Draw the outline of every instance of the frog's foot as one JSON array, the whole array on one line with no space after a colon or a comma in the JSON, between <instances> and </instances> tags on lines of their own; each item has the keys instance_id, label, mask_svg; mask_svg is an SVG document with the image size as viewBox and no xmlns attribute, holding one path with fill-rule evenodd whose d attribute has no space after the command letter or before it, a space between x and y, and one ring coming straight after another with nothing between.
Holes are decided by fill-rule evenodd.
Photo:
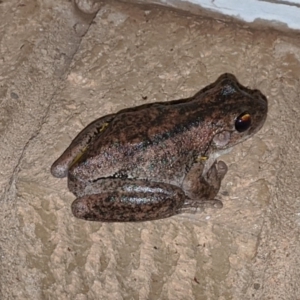
<instances>
[{"instance_id":1,"label":"frog's foot","mask_svg":"<svg viewBox=\"0 0 300 300\"><path fill-rule=\"evenodd\" d=\"M186 199L183 206L180 210L180 213L195 213L199 211L203 211L208 208L216 209L220 209L223 207L223 203L219 200L218 199L206 200L198 200Z\"/></svg>"}]
</instances>

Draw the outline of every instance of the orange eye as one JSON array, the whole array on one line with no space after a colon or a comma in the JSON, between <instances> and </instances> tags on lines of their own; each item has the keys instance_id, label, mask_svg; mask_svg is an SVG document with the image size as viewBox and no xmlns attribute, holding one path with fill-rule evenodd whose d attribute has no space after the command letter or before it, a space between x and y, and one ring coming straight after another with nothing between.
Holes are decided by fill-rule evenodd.
<instances>
[{"instance_id":1,"label":"orange eye","mask_svg":"<svg viewBox=\"0 0 300 300\"><path fill-rule=\"evenodd\" d=\"M240 115L239 115L235 121L235 129L239 132L243 132L247 130L248 130L251 125L251 117L249 113L245 112Z\"/></svg>"}]
</instances>

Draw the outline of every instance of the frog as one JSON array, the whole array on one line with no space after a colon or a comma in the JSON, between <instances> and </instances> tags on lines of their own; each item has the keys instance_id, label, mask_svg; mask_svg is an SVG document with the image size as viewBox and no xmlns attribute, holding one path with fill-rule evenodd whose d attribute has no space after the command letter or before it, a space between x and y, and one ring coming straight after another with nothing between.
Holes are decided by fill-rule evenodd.
<instances>
[{"instance_id":1,"label":"frog","mask_svg":"<svg viewBox=\"0 0 300 300\"><path fill-rule=\"evenodd\" d=\"M267 117L268 103L266 96L256 89L251 89L242 85L233 74L225 73L218 77L216 81L203 88L192 97L177 100L157 102L126 108L116 113L106 115L92 122L78 134L61 156L52 164L51 171L53 176L59 178L68 177L68 189L77 197L71 205L72 214L77 218L89 221L110 222L138 222L162 219L183 213L191 213L208 208L219 209L224 205L217 195L228 169L224 161L217 159L221 155L227 153L236 145L251 137L261 129Z\"/></svg>"}]
</instances>

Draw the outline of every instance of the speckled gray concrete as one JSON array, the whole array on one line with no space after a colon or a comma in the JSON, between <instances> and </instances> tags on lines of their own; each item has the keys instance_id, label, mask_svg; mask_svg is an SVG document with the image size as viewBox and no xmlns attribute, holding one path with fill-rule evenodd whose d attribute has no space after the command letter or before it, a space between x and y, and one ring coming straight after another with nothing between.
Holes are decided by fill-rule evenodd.
<instances>
[{"instance_id":1,"label":"speckled gray concrete","mask_svg":"<svg viewBox=\"0 0 300 300\"><path fill-rule=\"evenodd\" d=\"M12 1L0 4L1 108L0 112L1 152L2 167L0 174L1 193L0 230L1 264L0 299L240 299L296 299L300 294L300 248L299 237L300 211L298 158L300 142L298 117L300 109L299 97L300 53L299 35L288 35L267 29L250 29L246 26L168 11L162 8L144 7L111 2L103 5L89 28L93 16L81 15L68 2L56 1L54 6L42 1L37 3ZM94 119L130 106L191 96L201 88L212 82L223 72L233 72L242 84L261 90L269 98L269 114L265 126L254 138L234 148L232 152L222 158L230 167L222 186L220 196L224 204L223 210L211 210L191 215L186 214L159 221L131 224L104 224L87 222L73 218L69 205L75 197L67 189L66 181L51 177L49 170L52 163L81 129Z\"/></svg>"}]
</instances>

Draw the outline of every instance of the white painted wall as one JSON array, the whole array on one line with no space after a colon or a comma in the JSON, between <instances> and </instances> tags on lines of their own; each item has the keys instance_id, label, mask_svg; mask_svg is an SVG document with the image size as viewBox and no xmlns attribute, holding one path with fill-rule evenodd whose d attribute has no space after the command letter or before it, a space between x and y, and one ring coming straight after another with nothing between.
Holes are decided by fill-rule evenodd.
<instances>
[{"instance_id":1,"label":"white painted wall","mask_svg":"<svg viewBox=\"0 0 300 300\"><path fill-rule=\"evenodd\" d=\"M186 0L186 1L200 6L203 8L230 16L236 17L243 20L247 22L252 22L257 19L260 19L273 22L279 22L284 24L288 27L292 29L300 29L300 0L293 0L275 1L271 2L264 0ZM176 6L172 0L162 0L163 3L168 4L172 6Z\"/></svg>"}]
</instances>

